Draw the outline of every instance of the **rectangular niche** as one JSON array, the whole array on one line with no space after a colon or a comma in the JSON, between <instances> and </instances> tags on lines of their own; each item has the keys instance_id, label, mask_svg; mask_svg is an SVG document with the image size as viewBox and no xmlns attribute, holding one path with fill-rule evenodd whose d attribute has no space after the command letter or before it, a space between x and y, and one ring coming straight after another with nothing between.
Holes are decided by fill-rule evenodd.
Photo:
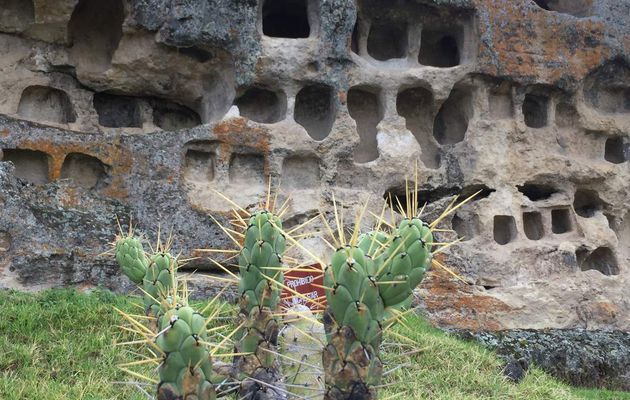
<instances>
[{"instance_id":1,"label":"rectangular niche","mask_svg":"<svg viewBox=\"0 0 630 400\"><path fill-rule=\"evenodd\" d=\"M455 67L461 63L461 51L463 40L463 33L461 28L449 29L440 28L434 29L429 27L422 30L421 39L421 43L418 61L421 65L443 68Z\"/></svg>"},{"instance_id":2,"label":"rectangular niche","mask_svg":"<svg viewBox=\"0 0 630 400\"><path fill-rule=\"evenodd\" d=\"M557 126L561 128L574 128L579 121L579 115L576 109L573 105L566 102L560 102L556 105L555 114L555 121Z\"/></svg>"},{"instance_id":3,"label":"rectangular niche","mask_svg":"<svg viewBox=\"0 0 630 400\"><path fill-rule=\"evenodd\" d=\"M123 0L80 0L74 9L68 25L70 40L72 44L71 53L74 64L80 69L96 72L101 72L106 70L110 67L113 56L123 35L123 25L125 14Z\"/></svg>"},{"instance_id":4,"label":"rectangular niche","mask_svg":"<svg viewBox=\"0 0 630 400\"><path fill-rule=\"evenodd\" d=\"M458 237L463 241L467 241L475 237L479 234L479 224L477 215L472 215L460 216L459 214L455 214L452 219L451 222L452 229L456 232Z\"/></svg>"},{"instance_id":5,"label":"rectangular niche","mask_svg":"<svg viewBox=\"0 0 630 400\"><path fill-rule=\"evenodd\" d=\"M455 144L464 140L470 120L474 117L473 94L470 88L466 87L456 87L450 93L448 98L442 105L434 121L433 128L433 134L437 142L442 145Z\"/></svg>"},{"instance_id":6,"label":"rectangular niche","mask_svg":"<svg viewBox=\"0 0 630 400\"><path fill-rule=\"evenodd\" d=\"M190 149L186 153L185 157L184 176L185 180L192 182L211 182L214 178L215 154L210 152Z\"/></svg>"},{"instance_id":7,"label":"rectangular niche","mask_svg":"<svg viewBox=\"0 0 630 400\"><path fill-rule=\"evenodd\" d=\"M141 128L143 124L140 106L137 98L128 96L116 95L105 93L95 93L93 99L93 104L99 118L99 124L104 127L118 128L123 127L134 127Z\"/></svg>"},{"instance_id":8,"label":"rectangular niche","mask_svg":"<svg viewBox=\"0 0 630 400\"><path fill-rule=\"evenodd\" d=\"M392 59L401 59L407 57L408 46L408 32L407 23L403 21L398 21L382 18L373 20L369 29L367 41L367 50L369 55L376 60L381 61L386 61Z\"/></svg>"},{"instance_id":9,"label":"rectangular niche","mask_svg":"<svg viewBox=\"0 0 630 400\"><path fill-rule=\"evenodd\" d=\"M605 160L611 163L618 164L624 163L630 159L630 144L625 142L623 137L608 137L605 143Z\"/></svg>"},{"instance_id":10,"label":"rectangular niche","mask_svg":"<svg viewBox=\"0 0 630 400\"><path fill-rule=\"evenodd\" d=\"M282 168L282 186L288 190L303 189L317 189L320 185L320 162L318 158L314 156L293 156L285 159Z\"/></svg>"},{"instance_id":11,"label":"rectangular niche","mask_svg":"<svg viewBox=\"0 0 630 400\"><path fill-rule=\"evenodd\" d=\"M514 241L517 237L517 233L516 224L515 220L513 216L499 215L494 217L493 235L495 242L501 245L505 245L509 243Z\"/></svg>"},{"instance_id":12,"label":"rectangular niche","mask_svg":"<svg viewBox=\"0 0 630 400\"><path fill-rule=\"evenodd\" d=\"M591 16L593 12L593 0L533 0L537 5L546 10L574 16L580 18Z\"/></svg>"},{"instance_id":13,"label":"rectangular niche","mask_svg":"<svg viewBox=\"0 0 630 400\"><path fill-rule=\"evenodd\" d=\"M488 102L490 117L494 119L511 119L514 114L514 109L511 86L506 82L504 82L489 90L488 98Z\"/></svg>"},{"instance_id":14,"label":"rectangular niche","mask_svg":"<svg viewBox=\"0 0 630 400\"><path fill-rule=\"evenodd\" d=\"M34 5L32 0L0 0L0 31L8 33L16 33L25 29L34 22Z\"/></svg>"},{"instance_id":15,"label":"rectangular niche","mask_svg":"<svg viewBox=\"0 0 630 400\"><path fill-rule=\"evenodd\" d=\"M541 95L526 94L522 109L525 123L528 127L535 128L542 128L548 125L549 103L549 98Z\"/></svg>"},{"instance_id":16,"label":"rectangular niche","mask_svg":"<svg viewBox=\"0 0 630 400\"><path fill-rule=\"evenodd\" d=\"M107 174L107 166L97 158L86 154L78 153L70 153L65 157L61 171L61 179L68 179L72 181L74 185L87 189L91 189L103 185Z\"/></svg>"},{"instance_id":17,"label":"rectangular niche","mask_svg":"<svg viewBox=\"0 0 630 400\"><path fill-rule=\"evenodd\" d=\"M256 185L264 185L265 181L265 160L262 155L250 154L234 154L231 159L229 170L229 179L231 184Z\"/></svg>"},{"instance_id":18,"label":"rectangular niche","mask_svg":"<svg viewBox=\"0 0 630 400\"><path fill-rule=\"evenodd\" d=\"M473 26L472 12L466 10L444 7L438 7L434 13L427 15L426 12L421 12L421 28L419 40L419 51L417 60L420 65L441 68L451 68L469 62L473 57L475 36L471 33Z\"/></svg>"},{"instance_id":19,"label":"rectangular niche","mask_svg":"<svg viewBox=\"0 0 630 400\"><path fill-rule=\"evenodd\" d=\"M239 109L240 115L251 120L256 122L269 124L278 122L282 120L286 117L287 107L287 98L285 93L281 90L274 91L260 87L251 87L246 90L240 96L235 99L234 103Z\"/></svg>"},{"instance_id":20,"label":"rectangular niche","mask_svg":"<svg viewBox=\"0 0 630 400\"><path fill-rule=\"evenodd\" d=\"M182 129L191 128L200 125L201 121L199 115L194 111L184 106L168 100L160 99L151 99L149 102L153 110L153 123L160 128L166 131L174 131Z\"/></svg>"},{"instance_id":21,"label":"rectangular niche","mask_svg":"<svg viewBox=\"0 0 630 400\"><path fill-rule=\"evenodd\" d=\"M433 94L429 89L419 86L400 90L396 99L396 112L406 120L406 128L413 134L420 146L422 152L420 157L426 168L435 169L439 168L441 160L440 148L438 143L432 134L433 117L432 112L434 101Z\"/></svg>"},{"instance_id":22,"label":"rectangular niche","mask_svg":"<svg viewBox=\"0 0 630 400\"><path fill-rule=\"evenodd\" d=\"M313 9L315 5L312 0L264 0L262 6L262 32L265 36L277 38L288 38L293 39L306 38L310 37L313 30L313 25L317 25L316 21L312 20L317 13Z\"/></svg>"},{"instance_id":23,"label":"rectangular niche","mask_svg":"<svg viewBox=\"0 0 630 400\"><path fill-rule=\"evenodd\" d=\"M552 227L552 232L555 234L561 234L569 232L572 230L571 212L567 207L562 209L555 209L551 211Z\"/></svg>"},{"instance_id":24,"label":"rectangular niche","mask_svg":"<svg viewBox=\"0 0 630 400\"><path fill-rule=\"evenodd\" d=\"M23 92L18 107L18 115L31 120L58 123L71 123L76 121L76 115L74 109L69 97L66 92L55 88L44 86L29 86Z\"/></svg>"},{"instance_id":25,"label":"rectangular niche","mask_svg":"<svg viewBox=\"0 0 630 400\"><path fill-rule=\"evenodd\" d=\"M534 212L523 212L523 226L526 237L531 240L540 240L544 235L544 228L542 216L540 212L532 211Z\"/></svg>"},{"instance_id":26,"label":"rectangular niche","mask_svg":"<svg viewBox=\"0 0 630 400\"><path fill-rule=\"evenodd\" d=\"M184 180L188 182L199 183L207 183L213 181L215 177L217 142L202 140L197 140L186 143L186 151L184 156L183 175Z\"/></svg>"},{"instance_id":27,"label":"rectangular niche","mask_svg":"<svg viewBox=\"0 0 630 400\"><path fill-rule=\"evenodd\" d=\"M44 152L30 150L16 149L4 149L2 161L9 161L13 163L15 167L15 171L14 173L16 177L30 183L37 184L44 184L49 182L49 161L50 157Z\"/></svg>"}]
</instances>

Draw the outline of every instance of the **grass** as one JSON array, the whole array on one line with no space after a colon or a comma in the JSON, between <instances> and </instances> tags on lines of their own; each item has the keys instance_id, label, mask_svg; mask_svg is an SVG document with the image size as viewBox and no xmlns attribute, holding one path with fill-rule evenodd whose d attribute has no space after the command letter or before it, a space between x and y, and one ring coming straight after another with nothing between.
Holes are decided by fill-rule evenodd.
<instances>
[{"instance_id":1,"label":"grass","mask_svg":"<svg viewBox=\"0 0 630 400\"><path fill-rule=\"evenodd\" d=\"M36 295L9 291L0 292L2 315L0 319L0 398L4 400L40 399L45 400L78 399L147 399L134 385L119 383L136 380L117 368L116 363L132 361L134 356L112 345L116 341L127 340L115 326L123 322L113 310L114 306L129 312L136 312L131 298L100 291L84 294L71 290L51 290ZM518 386L507 382L500 373L500 362L493 354L476 345L455 339L430 326L417 316L409 320L410 329L400 326L384 341L387 368L397 365L403 365L386 378L386 384L393 383L381 391L381 399L537 399L554 400L587 399L630 400L630 393L612 392L571 388L534 368Z\"/></svg>"}]
</instances>

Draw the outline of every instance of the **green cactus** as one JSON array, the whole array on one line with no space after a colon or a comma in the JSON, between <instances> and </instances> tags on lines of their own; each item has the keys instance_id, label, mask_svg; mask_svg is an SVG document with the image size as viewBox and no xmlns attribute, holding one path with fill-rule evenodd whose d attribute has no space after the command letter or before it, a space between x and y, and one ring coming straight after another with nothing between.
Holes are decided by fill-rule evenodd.
<instances>
[{"instance_id":1,"label":"green cactus","mask_svg":"<svg viewBox=\"0 0 630 400\"><path fill-rule=\"evenodd\" d=\"M282 381L278 361L276 356L279 324L275 314L277 313L284 279L281 257L285 249L285 239L281 232L282 224L278 217L267 211L259 211L250 216L245 234L243 246L239 256L239 266L240 276L239 291L240 297L238 303L240 309L239 316L241 328L237 335L235 352L239 354L246 353L235 357L233 366L245 376L238 396L245 399L268 398L258 392L273 392L272 386L279 387ZM256 380L246 380L247 376ZM265 382L267 386L258 383Z\"/></svg>"},{"instance_id":2,"label":"green cactus","mask_svg":"<svg viewBox=\"0 0 630 400\"><path fill-rule=\"evenodd\" d=\"M142 243L139 238L130 235L117 240L115 244L115 257L123 273L133 282L139 285L143 282L148 266L148 262Z\"/></svg>"},{"instance_id":3,"label":"green cactus","mask_svg":"<svg viewBox=\"0 0 630 400\"><path fill-rule=\"evenodd\" d=\"M376 398L377 392L375 387L379 385L382 374L382 364L379 354L382 332L381 323L384 311L384 305L379 294L379 288L372 275L376 272L376 266L373 259L367 255L361 247L347 245L337 250L332 256L330 263L324 273L324 283L328 305L324 317L324 321L328 343L323 353L323 364L325 373L326 389L325 399L331 400L359 398L368 400Z\"/></svg>"},{"instance_id":4,"label":"green cactus","mask_svg":"<svg viewBox=\"0 0 630 400\"><path fill-rule=\"evenodd\" d=\"M161 251L151 256L143 281L144 299L144 305L146 314L151 316L160 317L162 310L162 304L163 300L170 296L175 287L174 275L177 269L177 262L173 256L167 251Z\"/></svg>"},{"instance_id":5,"label":"green cactus","mask_svg":"<svg viewBox=\"0 0 630 400\"><path fill-rule=\"evenodd\" d=\"M126 236L119 236L115 243L115 257L122 271L132 281L142 288L144 294L143 299L145 314L156 318L149 321L149 328L157 332L157 321L164 312L164 302L169 298L176 287L174 276L177 269L177 260L158 242L158 252L147 258L141 240L130 233Z\"/></svg>"},{"instance_id":6,"label":"green cactus","mask_svg":"<svg viewBox=\"0 0 630 400\"><path fill-rule=\"evenodd\" d=\"M160 331L155 342L163 354L163 360L159 367L158 400L212 400L216 398L214 387L211 381L213 374L211 357L206 345L207 341L206 321L204 317L189 306L183 306L165 312L160 321L159 327Z\"/></svg>"},{"instance_id":7,"label":"green cactus","mask_svg":"<svg viewBox=\"0 0 630 400\"><path fill-rule=\"evenodd\" d=\"M377 242L386 247L374 260L377 267L376 279L379 283L379 292L385 307L384 321L388 321L396 316L396 311L410 306L413 298L413 290L419 285L428 269L430 269L432 257L431 251L433 244L433 237L430 227L419 218L415 217L410 219L404 218L400 223L398 227L386 241L383 232L377 232L362 236L359 246L371 248L373 253L377 247L372 242ZM371 239L375 235L379 237L375 240Z\"/></svg>"}]
</instances>

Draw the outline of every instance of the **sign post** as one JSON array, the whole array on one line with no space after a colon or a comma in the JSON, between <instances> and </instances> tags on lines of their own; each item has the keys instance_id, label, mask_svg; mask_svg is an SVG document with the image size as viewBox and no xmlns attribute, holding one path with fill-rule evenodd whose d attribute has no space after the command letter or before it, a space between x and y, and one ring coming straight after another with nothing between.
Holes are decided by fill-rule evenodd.
<instances>
[{"instance_id":1,"label":"sign post","mask_svg":"<svg viewBox=\"0 0 630 400\"><path fill-rule=\"evenodd\" d=\"M299 293L305 297L298 296L285 288L282 294L281 304L286 308L290 308L298 304L302 304L308 307L312 310L320 310L324 308L319 305L325 305L325 292L323 286L323 272L319 264L314 264L300 269L296 269L286 273L284 277L284 284L292 290ZM313 302L307 301L304 297L314 300Z\"/></svg>"}]
</instances>

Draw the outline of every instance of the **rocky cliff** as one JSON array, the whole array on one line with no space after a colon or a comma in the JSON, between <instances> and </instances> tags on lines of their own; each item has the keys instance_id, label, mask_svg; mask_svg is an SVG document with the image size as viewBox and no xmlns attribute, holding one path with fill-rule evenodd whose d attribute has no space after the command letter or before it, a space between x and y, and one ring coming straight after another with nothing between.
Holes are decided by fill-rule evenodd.
<instances>
[{"instance_id":1,"label":"rocky cliff","mask_svg":"<svg viewBox=\"0 0 630 400\"><path fill-rule=\"evenodd\" d=\"M557 328L630 329L630 163L630 2L614 0L282 0L0 0L0 205L0 286L28 289L67 285L125 287L111 256L101 255L116 232L115 214L126 223L130 216L151 236L161 220L164 229L174 228L175 245L186 257L203 255L194 249L230 245L207 215L223 218L229 205L213 191L220 190L243 206L254 205L265 193L267 174L291 198L288 227L330 209L333 194L350 210L369 197L375 211L387 196L402 197L405 176L419 164L420 201L435 215L458 194L468 195L480 190L480 196L444 222L465 240L445 253L443 259L466 279L467 285L435 270L418 293L429 317L440 326L470 329ZM200 259L190 267L210 269L211 264Z\"/></svg>"}]
</instances>

